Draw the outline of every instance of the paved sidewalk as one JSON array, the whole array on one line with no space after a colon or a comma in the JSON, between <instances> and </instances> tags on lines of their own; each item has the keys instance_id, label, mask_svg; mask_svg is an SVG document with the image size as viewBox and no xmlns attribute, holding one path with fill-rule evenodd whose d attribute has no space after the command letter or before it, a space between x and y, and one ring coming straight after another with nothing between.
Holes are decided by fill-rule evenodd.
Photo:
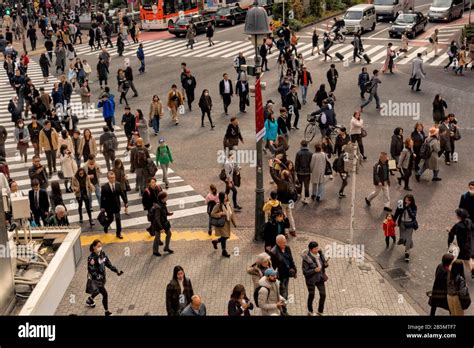
<instances>
[{"instance_id":1,"label":"paved sidewalk","mask_svg":"<svg viewBox=\"0 0 474 348\"><path fill-rule=\"evenodd\" d=\"M142 234L143 238L131 238L129 243L117 243L112 239L103 247L113 264L125 272L120 278L108 270L107 288L109 295L109 307L114 315L166 315L165 298L165 288L172 276L172 270L175 265L181 265L191 279L195 293L201 295L210 315L227 315L227 303L234 285L241 283L246 287L248 297L253 300L253 287L251 278L246 272L246 268L253 263L256 255L262 251L263 244L253 242L253 229L239 229L234 231L236 238L228 242L228 250L233 254L230 259L222 258L220 250L214 250L210 242L213 237L204 236L203 231L195 230L196 239L192 240L192 231L176 232L171 247L176 253L158 258L152 255L151 246L151 238ZM329 262L325 315L416 315L422 313L404 293L394 287L376 268L369 257L357 262L348 263L348 259L333 256ZM83 239L83 256L75 276L56 311L56 315L103 315L100 294L97 300L97 307L92 309L85 307L86 262L88 254L88 244L93 236L85 235ZM310 240L317 240L323 248L335 242L329 238L300 233L295 239L291 237L290 244L298 269L298 278L290 280L289 294L294 300L288 307L290 315L307 315L306 306L307 292L301 270L301 254ZM260 309L255 309L253 315L260 315ZM314 303L317 307L318 294ZM182 238L182 233L187 237Z\"/></svg>"}]
</instances>

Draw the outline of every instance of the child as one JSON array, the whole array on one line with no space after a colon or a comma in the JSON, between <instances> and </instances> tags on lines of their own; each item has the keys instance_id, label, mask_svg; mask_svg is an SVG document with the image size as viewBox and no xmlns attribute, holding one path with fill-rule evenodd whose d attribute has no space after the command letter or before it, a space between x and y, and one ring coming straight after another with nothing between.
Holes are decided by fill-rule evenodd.
<instances>
[{"instance_id":1,"label":"child","mask_svg":"<svg viewBox=\"0 0 474 348\"><path fill-rule=\"evenodd\" d=\"M273 190L270 194L270 196L269 200L265 203L263 207L263 211L265 212L267 222L269 220L270 220L271 217L275 215L276 211L280 210L283 211L281 204L281 203L277 198L277 192Z\"/></svg>"},{"instance_id":2,"label":"child","mask_svg":"<svg viewBox=\"0 0 474 348\"><path fill-rule=\"evenodd\" d=\"M392 214L387 214L385 219L383 223L383 227L385 238L386 247L388 250L389 245L389 241L390 237L392 238L394 245L396 241L395 230L396 224L393 218Z\"/></svg>"}]
</instances>

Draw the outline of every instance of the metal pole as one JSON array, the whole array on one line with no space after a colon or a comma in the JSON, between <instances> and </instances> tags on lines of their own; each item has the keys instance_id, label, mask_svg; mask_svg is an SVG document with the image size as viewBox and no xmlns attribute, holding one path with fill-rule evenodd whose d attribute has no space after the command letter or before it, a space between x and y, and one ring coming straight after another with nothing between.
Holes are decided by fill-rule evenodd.
<instances>
[{"instance_id":1,"label":"metal pole","mask_svg":"<svg viewBox=\"0 0 474 348\"><path fill-rule=\"evenodd\" d=\"M283 0L283 24L285 24L285 4L286 0Z\"/></svg>"},{"instance_id":2,"label":"metal pole","mask_svg":"<svg viewBox=\"0 0 474 348\"><path fill-rule=\"evenodd\" d=\"M254 237L255 241L263 241L263 229L265 222L265 216L263 211L264 199L263 171L263 138L257 141L256 147L257 155L256 178L256 184L255 217L255 235ZM258 80L260 77L260 63L258 45L258 36L254 34L255 46L255 59L256 79Z\"/></svg>"}]
</instances>

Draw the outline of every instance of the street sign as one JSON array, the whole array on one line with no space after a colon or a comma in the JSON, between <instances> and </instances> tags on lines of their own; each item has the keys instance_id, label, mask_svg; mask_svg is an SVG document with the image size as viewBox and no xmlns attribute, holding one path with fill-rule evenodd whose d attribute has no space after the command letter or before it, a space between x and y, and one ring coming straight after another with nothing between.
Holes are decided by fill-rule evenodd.
<instances>
[{"instance_id":1,"label":"street sign","mask_svg":"<svg viewBox=\"0 0 474 348\"><path fill-rule=\"evenodd\" d=\"M263 101L262 98L260 78L256 80L255 87L255 114L256 120L255 118L256 124L256 140L257 142L262 139L265 134L264 119Z\"/></svg>"}]
</instances>

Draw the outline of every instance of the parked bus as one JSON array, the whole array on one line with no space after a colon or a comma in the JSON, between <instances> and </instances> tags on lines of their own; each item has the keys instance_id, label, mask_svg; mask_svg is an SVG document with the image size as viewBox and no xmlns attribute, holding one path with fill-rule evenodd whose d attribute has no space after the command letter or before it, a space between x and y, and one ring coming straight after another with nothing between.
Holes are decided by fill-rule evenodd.
<instances>
[{"instance_id":1,"label":"parked bus","mask_svg":"<svg viewBox=\"0 0 474 348\"><path fill-rule=\"evenodd\" d=\"M179 18L180 12L184 15L193 14L199 14L198 5L198 0L141 0L140 13L140 18L143 29L167 29L168 25L173 23Z\"/></svg>"}]
</instances>

